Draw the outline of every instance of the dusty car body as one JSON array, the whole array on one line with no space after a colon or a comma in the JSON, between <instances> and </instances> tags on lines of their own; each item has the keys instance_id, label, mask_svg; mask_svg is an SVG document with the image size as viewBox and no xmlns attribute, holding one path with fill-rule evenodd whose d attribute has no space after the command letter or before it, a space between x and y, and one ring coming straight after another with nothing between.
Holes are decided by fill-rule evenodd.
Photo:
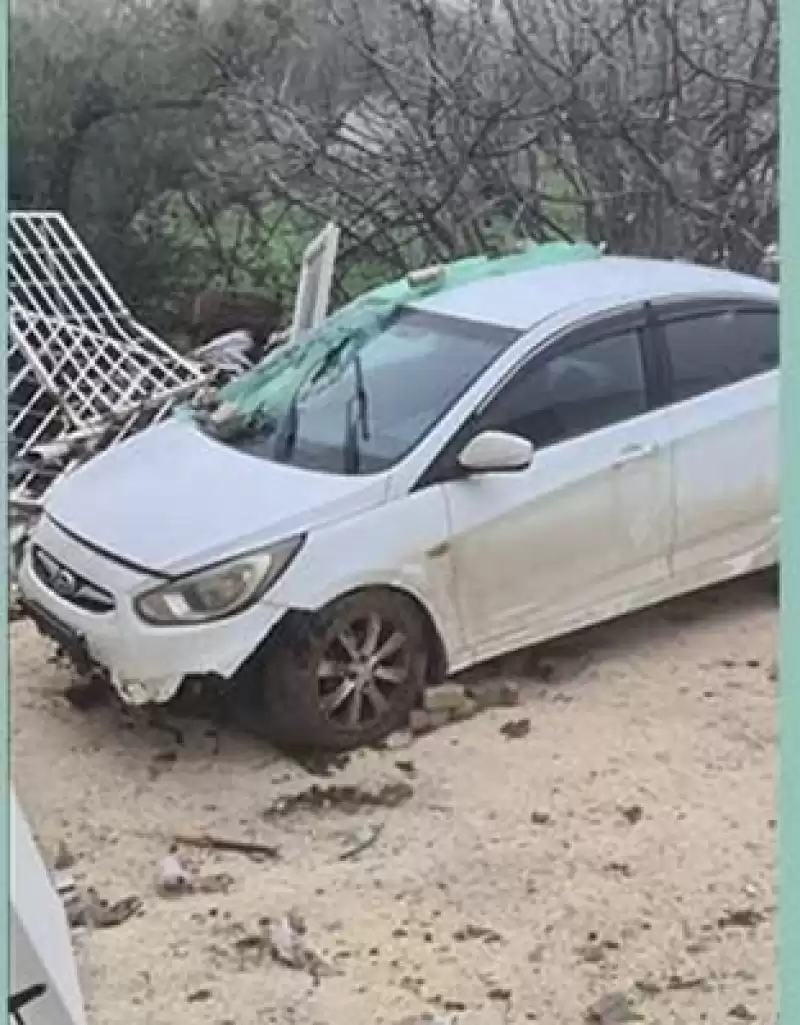
<instances>
[{"instance_id":1,"label":"dusty car body","mask_svg":"<svg viewBox=\"0 0 800 1025\"><path fill-rule=\"evenodd\" d=\"M557 251L544 246L505 259L432 270L378 291L277 352L219 394L209 408L189 410L102 455L54 486L21 568L20 583L30 614L87 672L101 666L128 703L168 702L190 675L248 682L255 719L282 742L342 748L377 739L401 723L426 683L476 663L707 585L776 564L778 531L777 286L762 279L675 262L614 258L586 249Z\"/></svg>"}]
</instances>

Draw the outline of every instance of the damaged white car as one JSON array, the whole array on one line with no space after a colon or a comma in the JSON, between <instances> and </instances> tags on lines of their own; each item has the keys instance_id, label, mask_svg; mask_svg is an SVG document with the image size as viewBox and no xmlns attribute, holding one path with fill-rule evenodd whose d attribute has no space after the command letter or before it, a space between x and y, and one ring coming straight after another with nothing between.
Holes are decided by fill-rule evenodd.
<instances>
[{"instance_id":1,"label":"damaged white car","mask_svg":"<svg viewBox=\"0 0 800 1025\"><path fill-rule=\"evenodd\" d=\"M369 294L302 339L270 354L255 370L177 416L94 459L55 486L24 558L19 582L30 617L87 673L104 672L126 703L168 702L189 677L242 686L251 697L253 719L281 744L342 748L376 741L404 721L424 685L468 666L697 588L776 564L778 529L778 294L776 285L758 278L673 262L608 257L590 247L544 245L510 256L435 268Z\"/></svg>"}]
</instances>

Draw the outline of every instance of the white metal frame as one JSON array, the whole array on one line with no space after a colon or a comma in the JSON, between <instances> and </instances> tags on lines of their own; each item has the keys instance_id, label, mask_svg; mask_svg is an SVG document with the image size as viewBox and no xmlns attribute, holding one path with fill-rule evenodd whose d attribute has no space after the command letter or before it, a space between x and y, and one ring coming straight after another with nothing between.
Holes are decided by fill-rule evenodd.
<instances>
[{"instance_id":1,"label":"white metal frame","mask_svg":"<svg viewBox=\"0 0 800 1025\"><path fill-rule=\"evenodd\" d=\"M290 340L294 341L298 336L320 325L327 317L340 234L340 230L337 224L330 222L316 238L311 241L304 251L299 283L296 294Z\"/></svg>"},{"instance_id":2,"label":"white metal frame","mask_svg":"<svg viewBox=\"0 0 800 1025\"><path fill-rule=\"evenodd\" d=\"M197 389L207 377L202 367L181 356L157 336L136 321L66 219L55 212L15 212L9 218L8 260L9 264L8 434L16 456L25 458L40 444L106 430L111 419L115 425L114 444L142 427L143 417L151 423L166 417L175 404ZM34 490L40 498L47 486L31 471L13 491L12 499L23 498Z\"/></svg>"}]
</instances>

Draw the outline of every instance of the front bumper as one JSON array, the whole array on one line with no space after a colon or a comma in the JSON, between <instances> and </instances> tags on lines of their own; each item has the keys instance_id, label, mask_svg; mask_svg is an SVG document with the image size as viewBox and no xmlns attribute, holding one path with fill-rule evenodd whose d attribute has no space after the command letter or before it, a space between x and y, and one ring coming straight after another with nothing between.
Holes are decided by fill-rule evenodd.
<instances>
[{"instance_id":1,"label":"front bumper","mask_svg":"<svg viewBox=\"0 0 800 1025\"><path fill-rule=\"evenodd\" d=\"M286 610L265 600L231 619L183 627L153 627L141 621L134 613L130 598L140 590L157 585L160 580L132 570L94 552L70 538L45 517L38 524L20 567L19 586L22 598L39 630L58 644L81 672L104 671L124 702L137 705L167 702L177 693L186 677L210 675L231 679L282 618ZM32 565L32 545L37 545L64 566L114 596L114 610L100 613L88 611L61 597L46 586Z\"/></svg>"}]
</instances>

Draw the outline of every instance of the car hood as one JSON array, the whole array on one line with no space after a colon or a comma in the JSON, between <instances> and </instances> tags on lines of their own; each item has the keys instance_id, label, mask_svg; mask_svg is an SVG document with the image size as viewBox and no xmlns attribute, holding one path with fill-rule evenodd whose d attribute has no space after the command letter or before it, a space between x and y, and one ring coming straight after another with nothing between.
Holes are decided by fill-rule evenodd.
<instances>
[{"instance_id":1,"label":"car hood","mask_svg":"<svg viewBox=\"0 0 800 1025\"><path fill-rule=\"evenodd\" d=\"M187 572L373 507L386 500L386 478L324 474L274 463L241 453L204 435L189 422L172 421L152 428L98 456L57 483L48 497L44 511L61 527L101 551L149 571L171 575Z\"/></svg>"}]
</instances>

